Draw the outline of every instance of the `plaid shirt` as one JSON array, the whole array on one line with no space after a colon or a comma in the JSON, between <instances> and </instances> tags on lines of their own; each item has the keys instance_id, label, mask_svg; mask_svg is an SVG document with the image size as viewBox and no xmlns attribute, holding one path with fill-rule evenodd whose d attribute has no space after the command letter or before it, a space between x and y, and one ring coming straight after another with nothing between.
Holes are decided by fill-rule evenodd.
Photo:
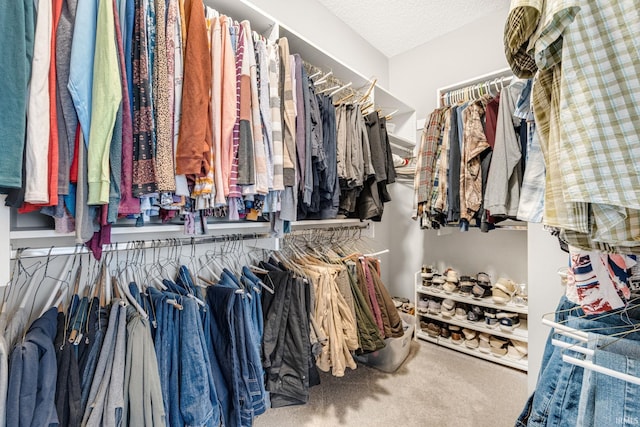
<instances>
[{"instance_id":1,"label":"plaid shirt","mask_svg":"<svg viewBox=\"0 0 640 427\"><path fill-rule=\"evenodd\" d=\"M416 219L420 214L418 211L418 206L423 203L430 202L433 188L433 177L439 140L440 140L443 128L443 115L446 108L440 108L433 111L430 115L423 130L421 145L417 160L416 173L414 179L414 210L415 214L412 218ZM431 211L427 208L426 212Z\"/></svg>"},{"instance_id":2,"label":"plaid shirt","mask_svg":"<svg viewBox=\"0 0 640 427\"><path fill-rule=\"evenodd\" d=\"M528 52L534 57L540 70L534 83L533 100L541 147L547 166L544 223L563 229L563 237L572 245L609 251L634 252L640 236L640 164L636 160L640 152L640 104L636 96L640 91L640 62L637 53L640 19L635 0L612 2L601 0L582 2L575 0L546 0L536 32L530 39Z\"/></svg>"},{"instance_id":3,"label":"plaid shirt","mask_svg":"<svg viewBox=\"0 0 640 427\"><path fill-rule=\"evenodd\" d=\"M542 7L542 0L514 0L511 4L510 10L505 27L504 39L505 51L505 55L510 66L516 76L522 78L531 78L537 70L537 66L533 57L528 51L529 39L537 27Z\"/></svg>"}]
</instances>

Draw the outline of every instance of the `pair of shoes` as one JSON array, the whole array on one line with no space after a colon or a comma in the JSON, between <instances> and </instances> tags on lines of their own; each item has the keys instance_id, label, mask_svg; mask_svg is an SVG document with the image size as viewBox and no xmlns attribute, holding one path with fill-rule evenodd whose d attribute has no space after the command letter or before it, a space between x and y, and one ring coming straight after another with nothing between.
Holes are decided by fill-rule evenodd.
<instances>
[{"instance_id":1,"label":"pair of shoes","mask_svg":"<svg viewBox=\"0 0 640 427\"><path fill-rule=\"evenodd\" d=\"M500 278L493 286L492 291L492 296L494 303L499 304L505 304L511 301L512 297L516 294L517 290L517 284L513 281L509 279L504 278Z\"/></svg>"},{"instance_id":2,"label":"pair of shoes","mask_svg":"<svg viewBox=\"0 0 640 427\"><path fill-rule=\"evenodd\" d=\"M445 280L449 282L456 283L459 281L457 272L454 270L450 268L445 271Z\"/></svg>"},{"instance_id":3,"label":"pair of shoes","mask_svg":"<svg viewBox=\"0 0 640 427\"><path fill-rule=\"evenodd\" d=\"M507 347L508 347L509 340L505 338L492 335L489 340L490 347L491 353L495 356L501 357L506 355L508 351Z\"/></svg>"},{"instance_id":4,"label":"pair of shoes","mask_svg":"<svg viewBox=\"0 0 640 427\"><path fill-rule=\"evenodd\" d=\"M511 339L509 343L507 350L507 357L516 360L520 360L527 356L528 352L528 347L527 343L520 341L515 340Z\"/></svg>"},{"instance_id":5,"label":"pair of shoes","mask_svg":"<svg viewBox=\"0 0 640 427\"><path fill-rule=\"evenodd\" d=\"M446 324L441 325L440 337L441 337L444 339L449 339L451 334L449 329L449 325L445 323Z\"/></svg>"},{"instance_id":6,"label":"pair of shoes","mask_svg":"<svg viewBox=\"0 0 640 427\"><path fill-rule=\"evenodd\" d=\"M441 303L437 300L429 300L427 309L430 314L439 314L441 311Z\"/></svg>"},{"instance_id":7,"label":"pair of shoes","mask_svg":"<svg viewBox=\"0 0 640 427\"><path fill-rule=\"evenodd\" d=\"M444 292L448 293L452 293L457 291L458 287L458 276L456 271L452 269L446 269L444 277L445 282L441 285Z\"/></svg>"},{"instance_id":8,"label":"pair of shoes","mask_svg":"<svg viewBox=\"0 0 640 427\"><path fill-rule=\"evenodd\" d=\"M475 330L464 328L462 331L464 335L465 339L465 346L472 349L475 349L479 347L479 340L477 336L478 334Z\"/></svg>"},{"instance_id":9,"label":"pair of shoes","mask_svg":"<svg viewBox=\"0 0 640 427\"><path fill-rule=\"evenodd\" d=\"M435 271L436 270L432 267L434 266L429 266L423 265L421 271L423 277L431 278L433 275Z\"/></svg>"},{"instance_id":10,"label":"pair of shoes","mask_svg":"<svg viewBox=\"0 0 640 427\"><path fill-rule=\"evenodd\" d=\"M439 336L441 331L441 328L437 323L433 322L429 322L426 327L426 331L429 336L434 337L434 338Z\"/></svg>"},{"instance_id":11,"label":"pair of shoes","mask_svg":"<svg viewBox=\"0 0 640 427\"><path fill-rule=\"evenodd\" d=\"M450 294L456 292L458 288L457 283L455 282L446 281L442 286L443 291Z\"/></svg>"},{"instance_id":12,"label":"pair of shoes","mask_svg":"<svg viewBox=\"0 0 640 427\"><path fill-rule=\"evenodd\" d=\"M470 309L468 310L467 315L467 320L474 322L482 321L484 318L484 312L482 308L480 306L472 305Z\"/></svg>"},{"instance_id":13,"label":"pair of shoes","mask_svg":"<svg viewBox=\"0 0 640 427\"><path fill-rule=\"evenodd\" d=\"M442 287L445 282L444 278L441 275L435 274L431 281L432 283L431 288L432 290L437 292L443 289L442 288Z\"/></svg>"},{"instance_id":14,"label":"pair of shoes","mask_svg":"<svg viewBox=\"0 0 640 427\"><path fill-rule=\"evenodd\" d=\"M467 319L468 306L467 308L466 304L460 303L459 303L456 306L455 313L455 317L462 320Z\"/></svg>"},{"instance_id":15,"label":"pair of shoes","mask_svg":"<svg viewBox=\"0 0 640 427\"><path fill-rule=\"evenodd\" d=\"M483 333L478 334L479 344L479 351L483 353L491 353L490 340L491 335L483 332Z\"/></svg>"},{"instance_id":16,"label":"pair of shoes","mask_svg":"<svg viewBox=\"0 0 640 427\"><path fill-rule=\"evenodd\" d=\"M471 295L472 289L476 282L475 279L474 279L469 276L463 276L460 278L459 289L460 295L467 296Z\"/></svg>"},{"instance_id":17,"label":"pair of shoes","mask_svg":"<svg viewBox=\"0 0 640 427\"><path fill-rule=\"evenodd\" d=\"M473 286L471 292L473 298L478 299L484 298L489 296L490 294L491 296L491 286L485 283L481 282L476 282Z\"/></svg>"},{"instance_id":18,"label":"pair of shoes","mask_svg":"<svg viewBox=\"0 0 640 427\"><path fill-rule=\"evenodd\" d=\"M485 325L489 328L490 328L494 329L498 327L499 323L499 321L497 317L497 310L493 308L487 308L484 308L484 312L483 312L485 320Z\"/></svg>"},{"instance_id":19,"label":"pair of shoes","mask_svg":"<svg viewBox=\"0 0 640 427\"><path fill-rule=\"evenodd\" d=\"M499 312L495 315L499 322L499 326L501 330L506 331L512 331L516 328L520 326L520 321L518 313L506 312Z\"/></svg>"},{"instance_id":20,"label":"pair of shoes","mask_svg":"<svg viewBox=\"0 0 640 427\"><path fill-rule=\"evenodd\" d=\"M447 298L442 301L441 306L441 314L445 317L453 317L455 314L456 305L454 301L450 299Z\"/></svg>"},{"instance_id":21,"label":"pair of shoes","mask_svg":"<svg viewBox=\"0 0 640 427\"><path fill-rule=\"evenodd\" d=\"M461 344L463 340L463 336L460 327L456 325L449 325L449 329L451 334L451 339L452 343L457 344Z\"/></svg>"},{"instance_id":22,"label":"pair of shoes","mask_svg":"<svg viewBox=\"0 0 640 427\"><path fill-rule=\"evenodd\" d=\"M427 298L420 298L422 299L418 300L416 308L418 313L420 313L424 314L428 312L429 302L430 300Z\"/></svg>"},{"instance_id":23,"label":"pair of shoes","mask_svg":"<svg viewBox=\"0 0 640 427\"><path fill-rule=\"evenodd\" d=\"M487 273L483 272L479 272L476 276L476 282L484 284L489 285L491 284L491 280L489 275Z\"/></svg>"}]
</instances>

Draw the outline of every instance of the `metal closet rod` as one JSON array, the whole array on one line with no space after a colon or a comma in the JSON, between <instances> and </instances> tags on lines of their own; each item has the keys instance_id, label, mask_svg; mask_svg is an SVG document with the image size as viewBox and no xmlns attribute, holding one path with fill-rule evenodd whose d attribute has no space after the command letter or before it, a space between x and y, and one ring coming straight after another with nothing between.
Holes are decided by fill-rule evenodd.
<instances>
[{"instance_id":1,"label":"metal closet rod","mask_svg":"<svg viewBox=\"0 0 640 427\"><path fill-rule=\"evenodd\" d=\"M103 246L103 252L110 252L131 250L148 249L211 243L251 240L267 238L272 237L268 234L262 233L249 233L247 234L229 234L201 237L179 238L173 238L150 240L135 240L124 242L119 242L108 244ZM11 251L11 259L35 258L42 257L85 254L91 252L84 246L79 244L74 246L53 246L49 248L22 248Z\"/></svg>"}]
</instances>

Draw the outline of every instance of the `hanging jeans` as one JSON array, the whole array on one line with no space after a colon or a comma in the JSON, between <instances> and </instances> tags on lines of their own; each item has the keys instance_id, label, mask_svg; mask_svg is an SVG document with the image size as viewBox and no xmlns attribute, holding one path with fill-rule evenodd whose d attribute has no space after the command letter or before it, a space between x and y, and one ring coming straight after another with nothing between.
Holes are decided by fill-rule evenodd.
<instances>
[{"instance_id":1,"label":"hanging jeans","mask_svg":"<svg viewBox=\"0 0 640 427\"><path fill-rule=\"evenodd\" d=\"M247 408L246 397L240 395L240 362L238 358L236 329L235 324L237 318L233 314L236 295L235 290L229 284L225 286L221 283L213 287L209 287L207 291L207 302L211 308L212 313L211 320L211 335L213 343L213 348L220 366L221 370L216 377L216 383L223 382L228 393L224 396L220 396L220 402L225 426L230 427L241 426L241 410Z\"/></svg>"},{"instance_id":2,"label":"hanging jeans","mask_svg":"<svg viewBox=\"0 0 640 427\"><path fill-rule=\"evenodd\" d=\"M579 405L583 384L583 368L562 361L562 354L567 354L583 360L584 355L552 345L551 340L554 335L553 330L549 335L544 351L541 369L535 392L530 398L516 423L516 427L541 427L545 426L574 427L579 413ZM556 310L556 322L565 324L570 327L582 330L597 328L599 332L604 334L620 332L619 326L628 325L622 319L620 315L613 314L593 320L598 316L584 316L583 310L563 296ZM571 339L561 335L557 339L574 344L581 344ZM626 338L635 339L640 339L640 333L630 333ZM636 318L637 313L627 312L632 318Z\"/></svg>"},{"instance_id":3,"label":"hanging jeans","mask_svg":"<svg viewBox=\"0 0 640 427\"><path fill-rule=\"evenodd\" d=\"M156 311L158 326L155 345L167 421L168 426L218 426L220 421L219 405L211 370L201 317L195 300L168 292L160 292L150 288ZM177 309L166 301L175 299L182 306L182 310Z\"/></svg>"},{"instance_id":4,"label":"hanging jeans","mask_svg":"<svg viewBox=\"0 0 640 427\"><path fill-rule=\"evenodd\" d=\"M640 396L640 385L594 371L585 369L583 377L582 390L578 412L577 425L584 427L609 426L631 426L640 425L640 410L638 406L638 400ZM589 348L594 349L593 363L606 368L636 377L640 377L640 341L629 339L589 333Z\"/></svg>"}]
</instances>

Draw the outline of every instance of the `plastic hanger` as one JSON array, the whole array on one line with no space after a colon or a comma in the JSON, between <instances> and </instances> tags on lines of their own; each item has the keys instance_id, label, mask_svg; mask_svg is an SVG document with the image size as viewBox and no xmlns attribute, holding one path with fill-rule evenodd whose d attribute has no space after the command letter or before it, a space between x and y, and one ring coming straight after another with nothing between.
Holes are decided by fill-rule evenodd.
<instances>
[{"instance_id":1,"label":"plastic hanger","mask_svg":"<svg viewBox=\"0 0 640 427\"><path fill-rule=\"evenodd\" d=\"M313 81L314 86L317 86L326 82L329 77L333 74L333 71L330 71L327 73L319 79L315 81Z\"/></svg>"},{"instance_id":2,"label":"plastic hanger","mask_svg":"<svg viewBox=\"0 0 640 427\"><path fill-rule=\"evenodd\" d=\"M346 84L341 86L337 89L328 94L331 97L335 95L345 89L349 88L352 84L352 82L350 82Z\"/></svg>"}]
</instances>

